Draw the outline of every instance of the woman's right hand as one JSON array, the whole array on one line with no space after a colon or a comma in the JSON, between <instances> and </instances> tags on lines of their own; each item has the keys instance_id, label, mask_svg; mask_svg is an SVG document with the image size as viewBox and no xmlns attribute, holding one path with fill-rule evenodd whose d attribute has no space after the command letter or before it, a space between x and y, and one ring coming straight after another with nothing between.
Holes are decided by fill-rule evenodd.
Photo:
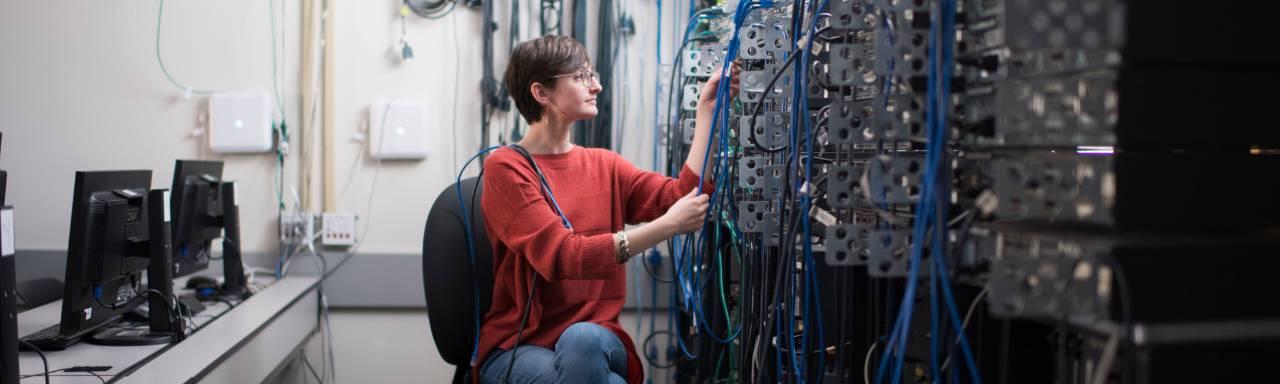
<instances>
[{"instance_id":1,"label":"woman's right hand","mask_svg":"<svg viewBox=\"0 0 1280 384\"><path fill-rule=\"evenodd\" d=\"M674 203L660 219L666 222L674 232L674 234L683 234L693 232L699 229L703 226L704 220L709 204L709 197L705 194L698 194L697 188Z\"/></svg>"}]
</instances>

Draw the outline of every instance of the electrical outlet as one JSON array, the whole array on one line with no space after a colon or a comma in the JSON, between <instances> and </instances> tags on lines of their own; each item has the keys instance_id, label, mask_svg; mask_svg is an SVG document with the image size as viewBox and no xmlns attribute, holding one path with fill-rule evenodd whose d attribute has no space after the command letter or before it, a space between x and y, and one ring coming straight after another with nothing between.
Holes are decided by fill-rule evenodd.
<instances>
[{"instance_id":1,"label":"electrical outlet","mask_svg":"<svg viewBox=\"0 0 1280 384\"><path fill-rule=\"evenodd\" d=\"M280 239L283 244L303 244L309 241L314 235L314 215L308 212L294 211L283 211L280 217Z\"/></svg>"},{"instance_id":2,"label":"electrical outlet","mask_svg":"<svg viewBox=\"0 0 1280 384\"><path fill-rule=\"evenodd\" d=\"M343 213L327 212L322 215L322 220L323 228L321 238L323 246L353 246L356 242L356 226L357 216L352 213Z\"/></svg>"}]
</instances>

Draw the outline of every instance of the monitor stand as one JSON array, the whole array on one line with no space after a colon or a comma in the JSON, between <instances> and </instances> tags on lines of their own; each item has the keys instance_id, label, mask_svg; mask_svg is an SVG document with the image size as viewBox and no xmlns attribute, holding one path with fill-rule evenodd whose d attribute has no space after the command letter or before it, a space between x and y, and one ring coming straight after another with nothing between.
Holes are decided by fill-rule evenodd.
<instances>
[{"instance_id":1,"label":"monitor stand","mask_svg":"<svg viewBox=\"0 0 1280 384\"><path fill-rule=\"evenodd\" d=\"M101 345L122 346L166 344L183 340L185 336L184 322L180 313L174 311L172 306L177 300L173 292L173 268L170 224L166 217L169 211L169 190L157 189L149 192L147 204L150 262L148 266L148 286L146 294L149 321L146 327L129 327L109 326L86 338L88 342Z\"/></svg>"},{"instance_id":2,"label":"monitor stand","mask_svg":"<svg viewBox=\"0 0 1280 384\"><path fill-rule=\"evenodd\" d=\"M240 241L239 213L235 182L223 182L220 187L222 192L224 234L223 239L223 258L224 282L221 291L223 296L232 298L236 301L246 299L249 295L242 260Z\"/></svg>"}]
</instances>

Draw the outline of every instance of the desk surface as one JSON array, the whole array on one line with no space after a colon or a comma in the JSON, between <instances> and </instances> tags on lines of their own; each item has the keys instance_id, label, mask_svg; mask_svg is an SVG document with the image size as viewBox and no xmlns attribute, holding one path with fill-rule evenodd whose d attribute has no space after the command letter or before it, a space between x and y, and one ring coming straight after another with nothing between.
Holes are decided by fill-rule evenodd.
<instances>
[{"instance_id":1,"label":"desk surface","mask_svg":"<svg viewBox=\"0 0 1280 384\"><path fill-rule=\"evenodd\" d=\"M50 371L75 366L112 366L111 370L96 373L107 381L150 383L172 383L194 381L219 373L219 366L247 345L258 348L253 339L271 329L296 329L286 335L270 335L293 343L300 331L308 335L317 327L318 295L316 291L320 278L313 276L289 276L268 286L233 308L224 303L208 302L205 310L191 318L196 330L180 343L148 346L103 346L80 342L62 351L45 352ZM55 302L18 314L19 335L27 335L60 322L61 301ZM19 365L22 376L34 375L20 380L28 383L43 382L44 364L35 352L21 352ZM100 379L86 373L59 373L51 374L50 382L81 383L99 383ZM272 327L281 316L289 316L287 327ZM291 345L278 346L291 351L302 339ZM263 374L270 373L271 365ZM270 351L279 356L280 351Z\"/></svg>"}]
</instances>

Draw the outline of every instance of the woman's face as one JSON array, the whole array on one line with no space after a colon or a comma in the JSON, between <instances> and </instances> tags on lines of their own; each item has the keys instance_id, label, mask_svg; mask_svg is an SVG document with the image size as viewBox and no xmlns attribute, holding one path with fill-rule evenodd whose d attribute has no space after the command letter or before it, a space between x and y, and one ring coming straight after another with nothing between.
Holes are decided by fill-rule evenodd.
<instances>
[{"instance_id":1,"label":"woman's face","mask_svg":"<svg viewBox=\"0 0 1280 384\"><path fill-rule=\"evenodd\" d=\"M554 77L554 88L548 88L550 98L549 102L545 107L546 111L557 114L559 120L575 121L593 118L598 114L597 103L597 96L603 89L595 72L587 66L576 72L561 74Z\"/></svg>"}]
</instances>

